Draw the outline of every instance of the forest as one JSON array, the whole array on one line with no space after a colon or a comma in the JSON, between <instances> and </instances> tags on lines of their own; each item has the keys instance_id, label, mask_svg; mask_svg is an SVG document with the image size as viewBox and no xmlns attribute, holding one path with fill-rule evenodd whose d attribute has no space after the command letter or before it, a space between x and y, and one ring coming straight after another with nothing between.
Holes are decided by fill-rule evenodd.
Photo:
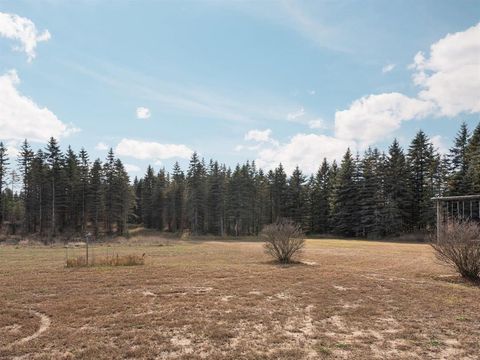
<instances>
[{"instance_id":1,"label":"forest","mask_svg":"<svg viewBox=\"0 0 480 360\"><path fill-rule=\"evenodd\" d=\"M91 232L96 238L108 235L128 235L128 226L134 224L157 230L179 233L243 236L258 234L262 227L281 218L288 218L300 224L306 233L321 234L333 234L346 237L379 238L404 234L429 232L435 221L432 197L444 195L480 194L480 122L472 132L463 122L447 154L440 154L424 131L418 131L405 151L395 139L386 152L370 147L362 155L347 149L340 163L320 159L317 174L306 175L298 167L288 175L281 164L267 172L257 167L254 161L238 164L232 168L213 160L207 162L194 153L185 172L176 162L171 172L161 169L157 174L150 165L142 178L130 179L121 160L116 158L112 148L103 162L99 159L91 161L86 150L82 148L78 154L69 147L63 153L56 139L51 138L45 148L34 152L26 139L23 143L17 159L9 159L5 145L0 142L0 224L2 232L39 236L47 242L56 237L69 238Z\"/></svg>"}]
</instances>

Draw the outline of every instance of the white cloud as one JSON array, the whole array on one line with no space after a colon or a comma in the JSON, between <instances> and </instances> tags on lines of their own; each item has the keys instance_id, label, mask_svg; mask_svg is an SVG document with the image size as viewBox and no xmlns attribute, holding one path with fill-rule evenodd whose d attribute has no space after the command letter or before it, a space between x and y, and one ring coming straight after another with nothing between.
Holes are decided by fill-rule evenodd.
<instances>
[{"instance_id":1,"label":"white cloud","mask_svg":"<svg viewBox=\"0 0 480 360\"><path fill-rule=\"evenodd\" d=\"M137 165L125 163L124 166L125 170L130 173L133 172L140 172L141 169Z\"/></svg>"},{"instance_id":2,"label":"white cloud","mask_svg":"<svg viewBox=\"0 0 480 360\"><path fill-rule=\"evenodd\" d=\"M414 82L422 88L418 98L435 102L439 108L439 115L448 116L455 116L462 112L471 113L480 112L480 23L464 31L450 34L430 46L430 53L427 58L423 52L418 52L411 67L415 69Z\"/></svg>"},{"instance_id":3,"label":"white cloud","mask_svg":"<svg viewBox=\"0 0 480 360\"><path fill-rule=\"evenodd\" d=\"M149 109L145 107L137 107L136 111L136 115L138 119L147 119L151 117L151 113Z\"/></svg>"},{"instance_id":4,"label":"white cloud","mask_svg":"<svg viewBox=\"0 0 480 360\"><path fill-rule=\"evenodd\" d=\"M353 102L349 109L335 112L335 135L340 138L359 141L363 145L368 145L381 139L399 129L403 121L423 118L427 116L455 116L463 112L470 113L480 113L480 23L464 31L453 34L449 34L431 46L428 59L422 52L417 53L410 68L415 69L413 80L422 89L416 98L411 98L399 93L388 93L366 96Z\"/></svg>"},{"instance_id":5,"label":"white cloud","mask_svg":"<svg viewBox=\"0 0 480 360\"><path fill-rule=\"evenodd\" d=\"M109 149L109 146L103 142L99 142L95 147L95 149L101 151L105 151Z\"/></svg>"},{"instance_id":6,"label":"white cloud","mask_svg":"<svg viewBox=\"0 0 480 360\"><path fill-rule=\"evenodd\" d=\"M315 90L312 90L308 91L309 94L313 96L314 94L315 96L316 92Z\"/></svg>"},{"instance_id":7,"label":"white cloud","mask_svg":"<svg viewBox=\"0 0 480 360\"><path fill-rule=\"evenodd\" d=\"M182 158L189 159L193 151L185 145L181 144L164 144L153 142L142 141L124 138L120 141L115 150L118 155L127 156L143 160L153 160L155 161L173 158Z\"/></svg>"},{"instance_id":8,"label":"white cloud","mask_svg":"<svg viewBox=\"0 0 480 360\"><path fill-rule=\"evenodd\" d=\"M388 64L384 66L383 65L382 72L383 73L387 73L393 70L396 66L396 64Z\"/></svg>"},{"instance_id":9,"label":"white cloud","mask_svg":"<svg viewBox=\"0 0 480 360\"><path fill-rule=\"evenodd\" d=\"M245 135L244 140L251 140L261 142L267 142L271 140L271 133L272 133L271 129L260 130L255 129L248 131Z\"/></svg>"},{"instance_id":10,"label":"white cloud","mask_svg":"<svg viewBox=\"0 0 480 360\"><path fill-rule=\"evenodd\" d=\"M36 55L35 50L38 42L46 41L50 39L51 36L48 30L39 33L34 23L30 19L19 16L15 14L11 14L0 12L0 36L21 42L21 45L14 48L16 50L25 52L27 54L29 62L33 60Z\"/></svg>"},{"instance_id":11,"label":"white cloud","mask_svg":"<svg viewBox=\"0 0 480 360\"><path fill-rule=\"evenodd\" d=\"M448 147L445 144L444 139L445 138L440 135L434 135L436 136L432 136L431 139L430 139L435 149L442 154L447 154L449 151Z\"/></svg>"},{"instance_id":12,"label":"white cloud","mask_svg":"<svg viewBox=\"0 0 480 360\"><path fill-rule=\"evenodd\" d=\"M317 171L319 165L324 157L331 161L335 159L340 160L348 147L355 150L355 143L352 141L344 140L324 135L310 134L297 134L292 137L288 143L282 144L261 150L256 161L259 166L268 170L277 166L282 163L286 171L291 173L297 164L305 173L313 173Z\"/></svg>"},{"instance_id":13,"label":"white cloud","mask_svg":"<svg viewBox=\"0 0 480 360\"><path fill-rule=\"evenodd\" d=\"M309 120L308 122L308 126L312 129L323 129L327 128L323 119L317 118L319 119Z\"/></svg>"},{"instance_id":14,"label":"white cloud","mask_svg":"<svg viewBox=\"0 0 480 360\"><path fill-rule=\"evenodd\" d=\"M29 141L44 142L48 140L51 136L58 138L67 136L80 130L70 125L67 125L58 119L56 115L46 107L40 107L31 99L19 93L16 87L20 81L18 75L14 69L0 76L0 139L11 140L17 140L28 139Z\"/></svg>"},{"instance_id":15,"label":"white cloud","mask_svg":"<svg viewBox=\"0 0 480 360\"><path fill-rule=\"evenodd\" d=\"M335 112L335 134L338 138L358 141L364 146L375 142L382 139L396 130L400 128L402 122L408 120L425 117L432 112L432 104L429 102L408 97L399 93L387 93L383 94L366 96L354 101L347 110L339 111Z\"/></svg>"},{"instance_id":16,"label":"white cloud","mask_svg":"<svg viewBox=\"0 0 480 360\"><path fill-rule=\"evenodd\" d=\"M302 106L299 110L292 112L288 113L287 116L287 120L291 121L295 121L300 118L304 116L305 114L305 110Z\"/></svg>"}]
</instances>

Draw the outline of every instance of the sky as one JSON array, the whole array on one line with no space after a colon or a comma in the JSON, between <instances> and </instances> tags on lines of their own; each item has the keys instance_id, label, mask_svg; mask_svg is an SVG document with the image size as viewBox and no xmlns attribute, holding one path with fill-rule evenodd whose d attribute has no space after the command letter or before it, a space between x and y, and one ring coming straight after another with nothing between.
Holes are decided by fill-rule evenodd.
<instances>
[{"instance_id":1,"label":"sky","mask_svg":"<svg viewBox=\"0 0 480 360\"><path fill-rule=\"evenodd\" d=\"M35 149L44 147L50 136L58 138L63 148L70 144L76 151L85 146L92 159L105 157L110 147L122 159L131 176L141 176L149 163L157 170L164 167L169 171L176 160L186 167L193 150L207 160L213 158L230 166L251 159L267 171L281 162L290 173L297 164L306 173L315 172L324 157L330 160L341 159L347 147L360 152L373 145L385 150L396 137L405 148L418 130L424 129L440 152L447 152L463 120L472 130L480 120L480 2L459 0L321 1L197 1L0 0L0 138L8 147L10 155L14 156L22 140L27 138Z\"/></svg>"}]
</instances>

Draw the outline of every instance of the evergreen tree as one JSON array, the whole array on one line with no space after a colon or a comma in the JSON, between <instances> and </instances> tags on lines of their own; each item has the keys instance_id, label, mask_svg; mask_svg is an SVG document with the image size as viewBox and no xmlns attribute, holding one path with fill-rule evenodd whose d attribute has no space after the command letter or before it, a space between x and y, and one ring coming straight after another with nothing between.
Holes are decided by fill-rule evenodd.
<instances>
[{"instance_id":1,"label":"evergreen tree","mask_svg":"<svg viewBox=\"0 0 480 360\"><path fill-rule=\"evenodd\" d=\"M58 144L57 140L52 137L49 141L46 148L45 155L49 181L50 185L48 197L50 201L49 208L50 225L49 232L50 237L55 236L57 231L58 217L59 219L64 208L64 202L62 184L63 186L63 176L62 172L63 168L63 155Z\"/></svg>"},{"instance_id":2,"label":"evergreen tree","mask_svg":"<svg viewBox=\"0 0 480 360\"><path fill-rule=\"evenodd\" d=\"M204 164L200 161L196 152L194 152L191 158L189 168L187 174L187 185L186 189L187 193L186 205L187 205L190 228L193 234L200 234L204 232L205 210L206 197L205 170Z\"/></svg>"},{"instance_id":3,"label":"evergreen tree","mask_svg":"<svg viewBox=\"0 0 480 360\"><path fill-rule=\"evenodd\" d=\"M287 195L287 217L293 220L297 224L303 227L304 232L306 228L308 218L307 217L307 192L305 187L306 179L301 171L297 165L288 182Z\"/></svg>"},{"instance_id":4,"label":"evergreen tree","mask_svg":"<svg viewBox=\"0 0 480 360\"><path fill-rule=\"evenodd\" d=\"M143 179L141 193L141 199L142 219L143 223L146 228L154 228L154 191L156 184L154 172L152 167L148 166L146 173Z\"/></svg>"},{"instance_id":5,"label":"evergreen tree","mask_svg":"<svg viewBox=\"0 0 480 360\"><path fill-rule=\"evenodd\" d=\"M433 223L434 219L433 207L431 203L431 197L435 195L433 182L434 172L436 170L435 161L435 154L433 146L425 133L420 130L412 141L408 153L410 191L412 195L410 210L410 222L412 230L423 230Z\"/></svg>"},{"instance_id":6,"label":"evergreen tree","mask_svg":"<svg viewBox=\"0 0 480 360\"><path fill-rule=\"evenodd\" d=\"M454 141L454 145L450 150L450 156L449 154L451 177L449 191L450 195L467 195L470 191L470 185L467 178L468 162L467 149L470 135L466 123L463 122L457 135Z\"/></svg>"},{"instance_id":7,"label":"evergreen tree","mask_svg":"<svg viewBox=\"0 0 480 360\"><path fill-rule=\"evenodd\" d=\"M161 169L157 175L154 188L153 195L153 207L154 211L153 215L154 223L154 227L159 230L163 230L164 226L164 215L165 203L166 181L165 170Z\"/></svg>"},{"instance_id":8,"label":"evergreen tree","mask_svg":"<svg viewBox=\"0 0 480 360\"><path fill-rule=\"evenodd\" d=\"M466 176L467 178L469 190L471 194L480 194L480 121L470 138L466 151L466 155L468 167Z\"/></svg>"},{"instance_id":9,"label":"evergreen tree","mask_svg":"<svg viewBox=\"0 0 480 360\"><path fill-rule=\"evenodd\" d=\"M83 147L79 153L79 171L79 186L80 212L80 221L82 234L86 231L87 223L87 213L89 193L88 191L89 189L89 157L87 152Z\"/></svg>"},{"instance_id":10,"label":"evergreen tree","mask_svg":"<svg viewBox=\"0 0 480 360\"><path fill-rule=\"evenodd\" d=\"M355 182L356 170L355 161L352 156L350 149L348 149L344 156L339 170L338 181L336 186L335 203L334 207L335 213L333 214L335 222L334 226L334 230L337 234L345 236L354 236L356 231L358 219L357 217L356 186Z\"/></svg>"},{"instance_id":11,"label":"evergreen tree","mask_svg":"<svg viewBox=\"0 0 480 360\"><path fill-rule=\"evenodd\" d=\"M7 151L3 143L4 142L0 142L0 229L2 229L3 222L4 220L5 208L4 195L3 190L6 183L6 177L8 166L9 165L8 160Z\"/></svg>"},{"instance_id":12,"label":"evergreen tree","mask_svg":"<svg viewBox=\"0 0 480 360\"><path fill-rule=\"evenodd\" d=\"M115 158L112 147L108 152L107 156L103 171L104 177L104 190L105 198L104 202L105 206L105 214L104 218L105 224L105 230L108 235L113 234L113 225L115 221L114 203L115 193L115 188L114 184L115 178Z\"/></svg>"},{"instance_id":13,"label":"evergreen tree","mask_svg":"<svg viewBox=\"0 0 480 360\"><path fill-rule=\"evenodd\" d=\"M88 198L88 212L90 220L92 223L94 235L96 239L100 233L100 225L103 221L104 207L104 194L105 196L103 181L103 173L102 164L99 158L94 162L90 171L89 183Z\"/></svg>"},{"instance_id":14,"label":"evergreen tree","mask_svg":"<svg viewBox=\"0 0 480 360\"><path fill-rule=\"evenodd\" d=\"M389 148L388 156L386 161L385 172L385 228L387 233L391 235L398 235L406 230L409 213L409 206L411 199L411 195L409 185L408 169L404 153L396 138Z\"/></svg>"},{"instance_id":15,"label":"evergreen tree","mask_svg":"<svg viewBox=\"0 0 480 360\"><path fill-rule=\"evenodd\" d=\"M321 166L317 172L312 187L312 220L313 232L320 233L327 233L329 230L329 224L330 208L329 203L331 187L329 178L330 176L330 167L325 157Z\"/></svg>"},{"instance_id":16,"label":"evergreen tree","mask_svg":"<svg viewBox=\"0 0 480 360\"><path fill-rule=\"evenodd\" d=\"M224 215L225 217L225 175L218 163L211 160L208 178L207 206L208 210L208 223L207 228L209 233L216 234L223 236L225 232Z\"/></svg>"}]
</instances>

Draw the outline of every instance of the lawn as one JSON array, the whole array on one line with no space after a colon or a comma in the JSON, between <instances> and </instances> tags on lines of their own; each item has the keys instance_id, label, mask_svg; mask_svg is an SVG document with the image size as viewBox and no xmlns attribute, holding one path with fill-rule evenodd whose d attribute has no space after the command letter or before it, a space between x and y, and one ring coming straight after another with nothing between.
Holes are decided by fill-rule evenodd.
<instances>
[{"instance_id":1,"label":"lawn","mask_svg":"<svg viewBox=\"0 0 480 360\"><path fill-rule=\"evenodd\" d=\"M480 352L480 288L461 281L452 270L438 263L430 247L424 244L397 243L344 240L308 240L303 257L304 263L291 266L274 265L264 253L260 242L252 241L215 241L205 238L191 241L152 239L148 241L132 241L128 244L94 246L94 257L114 252L145 255L145 265L124 267L65 268L65 249L61 247L0 246L0 358L51 359L278 359L478 359Z\"/></svg>"}]
</instances>

